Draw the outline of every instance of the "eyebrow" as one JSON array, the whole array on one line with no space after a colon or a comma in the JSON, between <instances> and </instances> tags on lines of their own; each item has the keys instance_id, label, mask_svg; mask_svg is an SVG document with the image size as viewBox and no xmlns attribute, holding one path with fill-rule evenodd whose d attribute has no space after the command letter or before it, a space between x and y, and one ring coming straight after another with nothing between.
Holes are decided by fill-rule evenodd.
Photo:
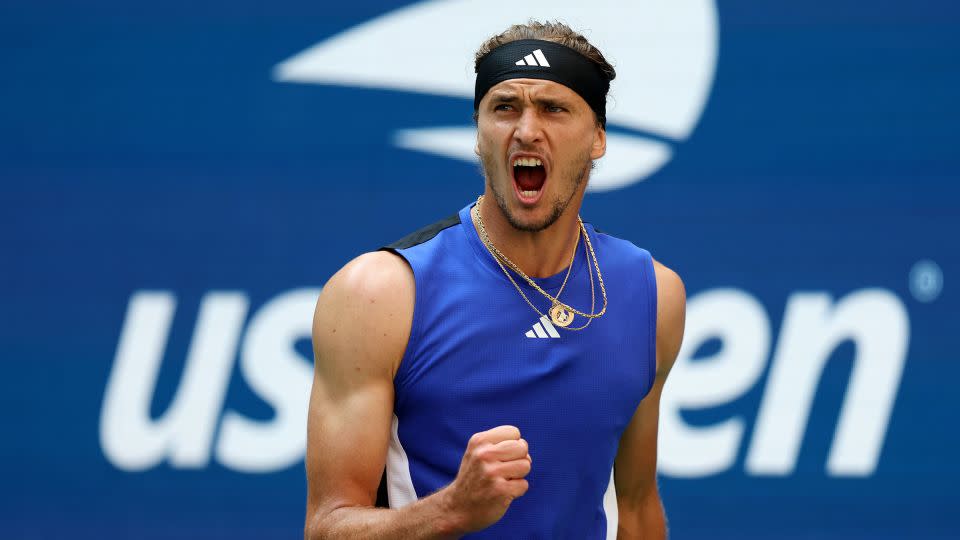
<instances>
[{"instance_id":1,"label":"eyebrow","mask_svg":"<svg viewBox=\"0 0 960 540\"><path fill-rule=\"evenodd\" d=\"M495 93L491 96L491 101L497 103L510 102L518 100L518 95L513 92L500 91Z\"/></svg>"},{"instance_id":2,"label":"eyebrow","mask_svg":"<svg viewBox=\"0 0 960 540\"><path fill-rule=\"evenodd\" d=\"M561 98L551 97L543 97L534 99L535 103L542 106L556 106L560 107L569 108L570 104L565 100Z\"/></svg>"},{"instance_id":3,"label":"eyebrow","mask_svg":"<svg viewBox=\"0 0 960 540\"><path fill-rule=\"evenodd\" d=\"M570 104L565 99L551 96L533 98L533 102L537 105L544 106L559 106L569 108ZM508 103L518 101L520 97L515 92L503 91L499 91L491 95L491 103L499 104L500 103Z\"/></svg>"}]
</instances>

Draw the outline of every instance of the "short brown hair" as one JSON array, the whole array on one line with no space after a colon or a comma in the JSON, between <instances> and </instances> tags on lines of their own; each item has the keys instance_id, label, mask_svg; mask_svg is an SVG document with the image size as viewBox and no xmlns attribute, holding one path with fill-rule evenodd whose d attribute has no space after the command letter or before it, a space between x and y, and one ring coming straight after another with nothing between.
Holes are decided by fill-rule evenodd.
<instances>
[{"instance_id":1,"label":"short brown hair","mask_svg":"<svg viewBox=\"0 0 960 540\"><path fill-rule=\"evenodd\" d=\"M616 77L615 69L604 57L602 53L582 35L576 32L564 23L557 21L542 22L530 19L527 24L521 24L513 25L503 32L488 39L482 44L475 54L475 73L478 69L481 61L493 50L507 43L525 39L536 39L550 41L567 47L576 51L597 65L609 83ZM605 116L596 118L603 127L606 122Z\"/></svg>"}]
</instances>

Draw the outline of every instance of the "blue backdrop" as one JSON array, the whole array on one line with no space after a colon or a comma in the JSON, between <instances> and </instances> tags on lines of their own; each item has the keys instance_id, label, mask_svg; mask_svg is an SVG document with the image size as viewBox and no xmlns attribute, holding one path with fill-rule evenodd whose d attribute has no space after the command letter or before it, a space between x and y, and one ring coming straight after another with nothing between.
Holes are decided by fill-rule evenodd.
<instances>
[{"instance_id":1,"label":"blue backdrop","mask_svg":"<svg viewBox=\"0 0 960 540\"><path fill-rule=\"evenodd\" d=\"M5 376L1 378L0 535L5 538L291 538L301 536L304 513L303 406L310 373L309 321L314 295L346 260L456 211L482 190L478 169L452 141L470 125L471 105L461 86L448 88L391 67L391 49L422 50L425 57L458 48L457 34L484 36L500 30L477 22L500 2L332 3L299 1L33 2L6 0L0 7L0 348ZM674 538L953 538L960 532L957 336L960 320L959 187L960 7L948 0L784 2L623 2L625 14L602 6L589 16L652 28L633 36L599 22L592 30L612 44L635 38L643 47L610 49L626 86L638 72L649 95L615 90L610 130L637 152L623 165L597 169L622 176L588 195L582 215L603 229L645 247L685 278L689 296L687 340L665 395L661 432L661 488ZM508 18L553 17L555 13L516 8ZM312 64L301 54L318 43L326 56ZM462 126L448 137L428 138L437 126ZM330 65L355 53L339 72ZM456 67L469 76L469 57Z\"/></svg>"}]
</instances>

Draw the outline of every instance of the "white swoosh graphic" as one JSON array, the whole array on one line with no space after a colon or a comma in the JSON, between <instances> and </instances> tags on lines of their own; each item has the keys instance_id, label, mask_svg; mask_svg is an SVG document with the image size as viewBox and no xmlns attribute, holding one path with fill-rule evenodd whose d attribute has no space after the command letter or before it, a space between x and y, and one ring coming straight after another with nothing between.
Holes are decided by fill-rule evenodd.
<instances>
[{"instance_id":1,"label":"white swoosh graphic","mask_svg":"<svg viewBox=\"0 0 960 540\"><path fill-rule=\"evenodd\" d=\"M476 47L494 32L532 17L562 20L582 33L605 53L618 72L608 100L608 124L680 141L688 137L702 113L713 80L717 53L717 16L713 0L651 0L631 2L596 0L588 4L581 1L541 0L509 1L430 0L403 7L342 32L276 65L273 77L278 81L382 88L472 99L474 82L472 60ZM619 188L644 178L661 167L671 157L667 144L636 135L609 132L607 153L591 176L591 191ZM430 128L401 131L396 140L402 147L453 158L475 160L473 139L465 137L465 130L475 130L471 125L460 128Z\"/></svg>"}]
</instances>

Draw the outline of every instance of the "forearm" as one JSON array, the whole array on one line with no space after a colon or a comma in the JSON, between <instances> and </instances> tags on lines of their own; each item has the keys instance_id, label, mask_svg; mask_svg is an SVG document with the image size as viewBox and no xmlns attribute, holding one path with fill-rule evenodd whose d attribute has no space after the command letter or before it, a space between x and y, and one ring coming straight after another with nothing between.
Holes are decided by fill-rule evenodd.
<instances>
[{"instance_id":1,"label":"forearm","mask_svg":"<svg viewBox=\"0 0 960 540\"><path fill-rule=\"evenodd\" d=\"M336 539L350 540L374 538L386 540L398 539L423 540L442 540L458 538L464 533L444 506L444 494L443 490L400 509L392 509L365 507L341 507L318 516L306 527L305 540Z\"/></svg>"},{"instance_id":2,"label":"forearm","mask_svg":"<svg viewBox=\"0 0 960 540\"><path fill-rule=\"evenodd\" d=\"M633 501L618 500L618 511L619 515L617 540L665 540L667 536L665 513L659 496L655 492L650 495Z\"/></svg>"}]
</instances>

